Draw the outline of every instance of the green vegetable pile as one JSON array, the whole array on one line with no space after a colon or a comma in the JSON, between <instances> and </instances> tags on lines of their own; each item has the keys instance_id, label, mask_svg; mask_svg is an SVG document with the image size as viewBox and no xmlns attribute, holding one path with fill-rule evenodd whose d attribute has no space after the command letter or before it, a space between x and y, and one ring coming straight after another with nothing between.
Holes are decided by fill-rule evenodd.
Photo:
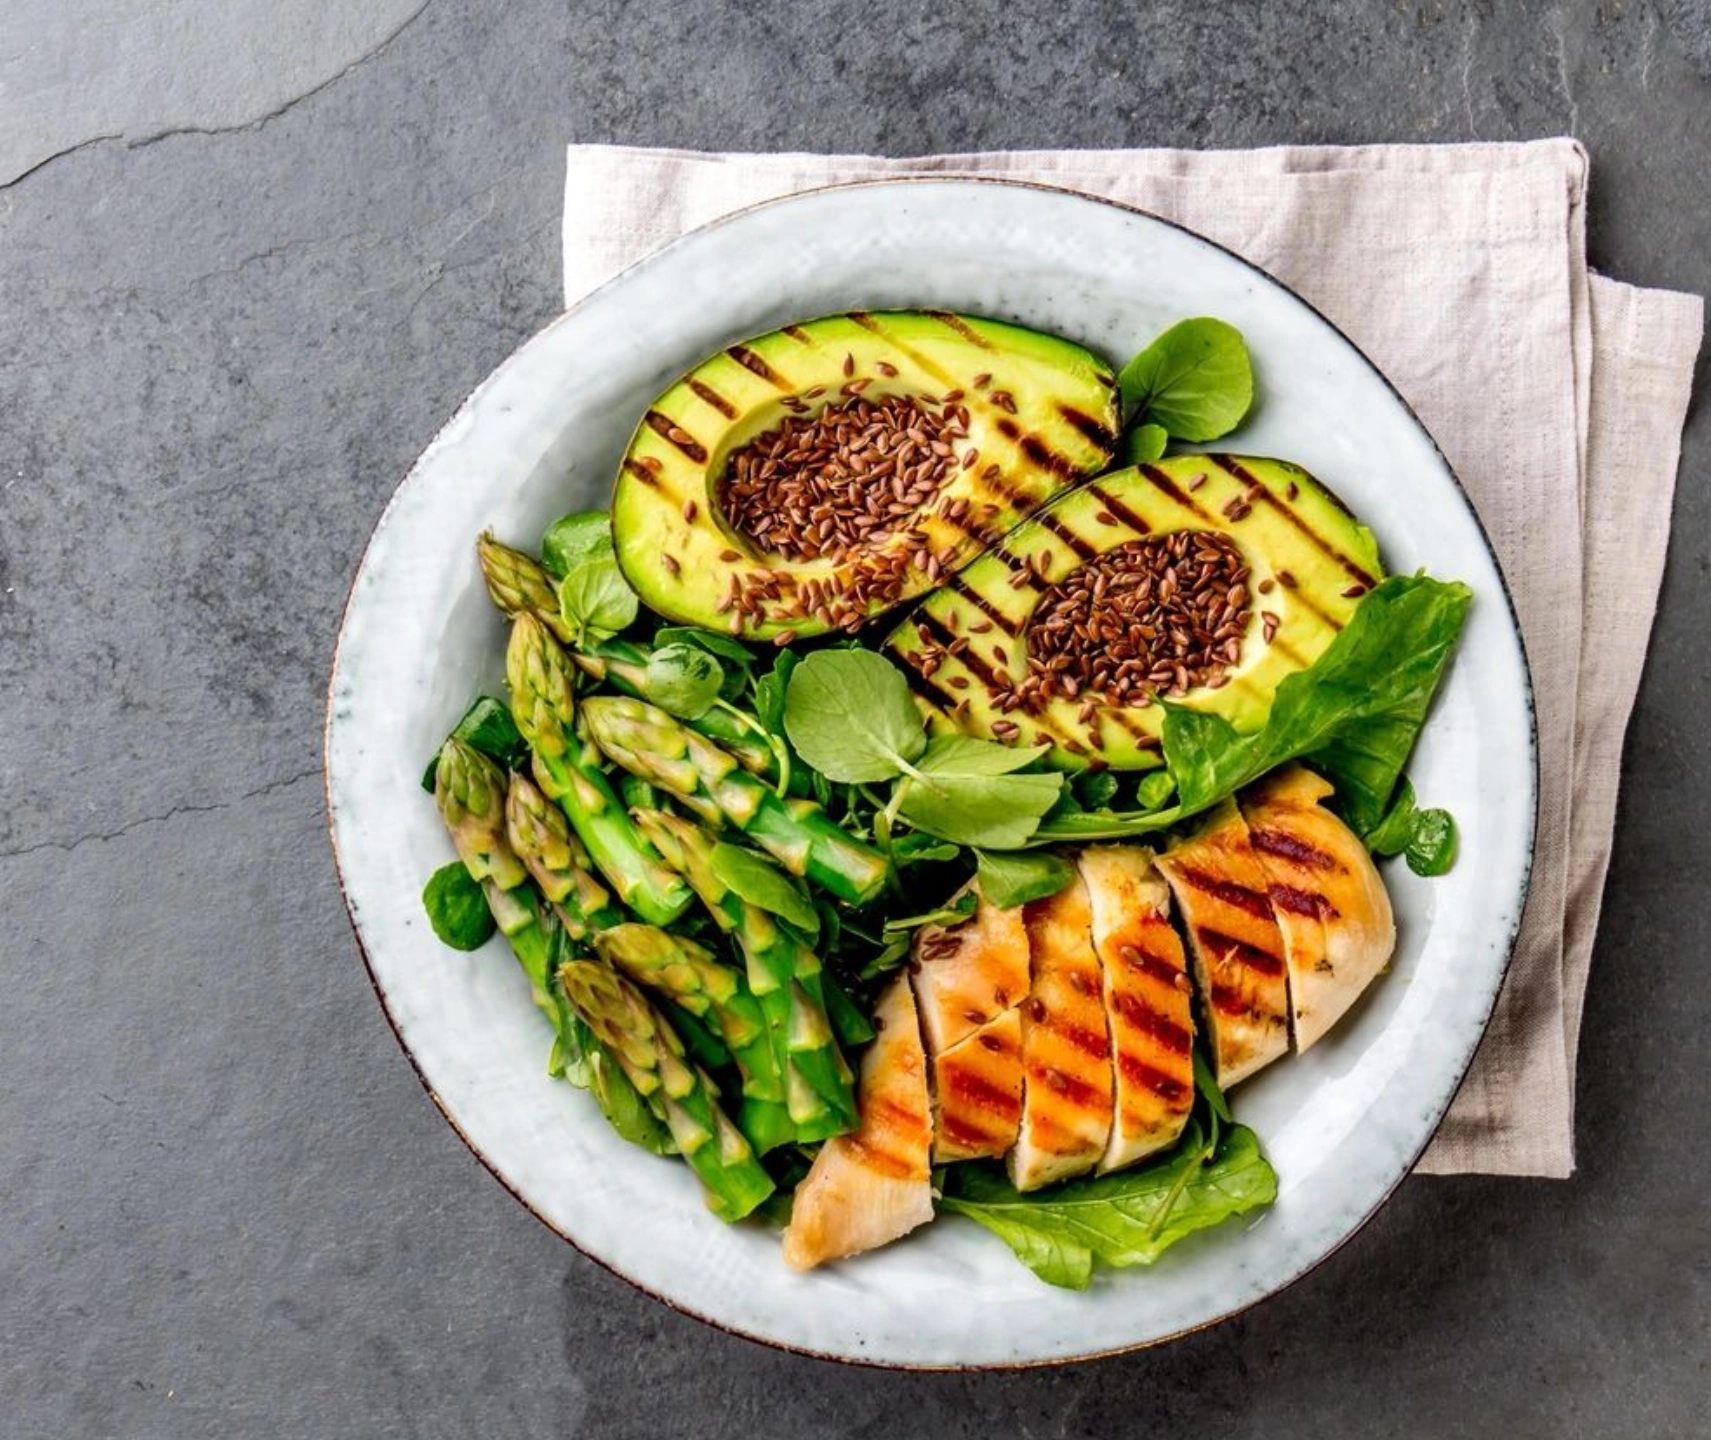
<instances>
[{"instance_id":1,"label":"green vegetable pile","mask_svg":"<svg viewBox=\"0 0 1711 1440\"><path fill-rule=\"evenodd\" d=\"M1469 607L1468 589L1420 575L1383 580L1317 662L1281 683L1265 727L1240 735L1221 717L1171 705L1163 729L1164 768L1137 775L1054 770L1045 751L955 734L933 734L902 670L856 638L780 648L664 622L641 606L616 562L606 515L581 512L550 526L535 558L484 534L476 548L487 590L512 625L505 659L509 698L476 697L425 775L459 858L432 875L422 897L435 932L449 947L473 951L503 933L552 1032L548 1071L587 1091L623 1138L691 1164L721 1218L779 1217L819 1143L857 1125L852 1059L874 1032L868 1018L880 983L907 959L916 929L966 918L975 895L945 904L973 876L986 900L1005 908L1057 893L1073 872L1060 847L1169 831L1285 761L1302 758L1334 782L1343 816L1377 854L1403 854L1420 874L1441 873L1454 859L1454 825L1442 811L1420 809L1402 772ZM1046 1282L1083 1287L1095 1264L1145 1265L1181 1237L1272 1200L1277 1182L1252 1132L1236 1124L1197 1054L1198 1101L1185 1138L1168 1155L1135 1169L1021 1196L991 1163L952 1165L935 1177L940 1207L992 1229ZM1217 321L1190 321L1165 335L1122 372L1130 459L1155 460L1169 441L1223 435L1249 408L1254 384L1240 336Z\"/></svg>"}]
</instances>

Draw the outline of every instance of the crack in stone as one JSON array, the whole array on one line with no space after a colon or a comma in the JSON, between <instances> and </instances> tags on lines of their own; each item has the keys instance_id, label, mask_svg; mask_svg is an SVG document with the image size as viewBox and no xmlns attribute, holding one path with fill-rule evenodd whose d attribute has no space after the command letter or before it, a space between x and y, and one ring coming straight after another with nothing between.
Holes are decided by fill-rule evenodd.
<instances>
[{"instance_id":1,"label":"crack in stone","mask_svg":"<svg viewBox=\"0 0 1711 1440\"><path fill-rule=\"evenodd\" d=\"M101 144L120 143L127 150L143 149L167 139L183 136L212 137L260 129L325 91L382 54L426 12L433 0L422 0L421 4L379 42L328 77L256 118L224 126L203 127L193 126L170 127L132 139L122 134L103 134L80 141L43 158L18 175L0 183L0 191L9 190L48 166L66 157Z\"/></svg>"},{"instance_id":2,"label":"crack in stone","mask_svg":"<svg viewBox=\"0 0 1711 1440\"><path fill-rule=\"evenodd\" d=\"M208 804L186 804L173 807L163 814L139 817L113 831L82 835L69 841L55 840L44 841L15 850L0 851L0 860L22 857L44 850L55 849L68 854L87 843L116 840L143 826L165 823L184 815L213 813L290 787L322 774L319 765L265 785L235 797Z\"/></svg>"}]
</instances>

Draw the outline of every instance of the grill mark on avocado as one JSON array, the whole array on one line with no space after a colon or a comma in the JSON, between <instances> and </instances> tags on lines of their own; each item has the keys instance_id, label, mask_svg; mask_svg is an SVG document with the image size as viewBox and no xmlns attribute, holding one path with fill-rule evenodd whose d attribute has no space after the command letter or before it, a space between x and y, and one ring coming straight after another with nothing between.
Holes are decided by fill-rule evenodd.
<instances>
[{"instance_id":1,"label":"grill mark on avocado","mask_svg":"<svg viewBox=\"0 0 1711 1440\"><path fill-rule=\"evenodd\" d=\"M991 350L995 347L991 342L977 332L958 316L948 312L938 311L926 311L929 317L945 325L971 344L983 350Z\"/></svg>"},{"instance_id":2,"label":"grill mark on avocado","mask_svg":"<svg viewBox=\"0 0 1711 1440\"><path fill-rule=\"evenodd\" d=\"M1209 873L1195 866L1178 862L1174 869L1180 882L1203 894L1211 896L1234 908L1244 911L1259 919L1272 920L1271 904L1265 894L1240 884Z\"/></svg>"},{"instance_id":3,"label":"grill mark on avocado","mask_svg":"<svg viewBox=\"0 0 1711 1440\"><path fill-rule=\"evenodd\" d=\"M690 376L686 382L691 391L702 401L726 417L734 419L739 413L736 407L717 392L703 382Z\"/></svg>"},{"instance_id":4,"label":"grill mark on avocado","mask_svg":"<svg viewBox=\"0 0 1711 1440\"><path fill-rule=\"evenodd\" d=\"M782 333L801 344L810 345L814 343L812 339L807 333L797 326L787 326L782 329Z\"/></svg>"},{"instance_id":5,"label":"grill mark on avocado","mask_svg":"<svg viewBox=\"0 0 1711 1440\"><path fill-rule=\"evenodd\" d=\"M1195 927L1196 938L1202 949L1211 953L1218 963L1234 962L1267 978L1279 978L1285 974L1284 959L1264 949L1209 927Z\"/></svg>"},{"instance_id":6,"label":"grill mark on avocado","mask_svg":"<svg viewBox=\"0 0 1711 1440\"><path fill-rule=\"evenodd\" d=\"M1032 464L1061 478L1072 479L1081 473L1080 468L1065 457L1052 450L1036 433L1023 431L1016 421L1007 416L1000 416L995 427L1001 435L1015 443L1022 453Z\"/></svg>"},{"instance_id":7,"label":"grill mark on avocado","mask_svg":"<svg viewBox=\"0 0 1711 1440\"><path fill-rule=\"evenodd\" d=\"M883 330L879 323L868 312L847 312L846 317L855 324L876 334L882 334Z\"/></svg>"},{"instance_id":8,"label":"grill mark on avocado","mask_svg":"<svg viewBox=\"0 0 1711 1440\"><path fill-rule=\"evenodd\" d=\"M1087 487L1088 492L1098 500L1105 511L1137 534L1143 535L1151 533L1152 527L1140 516L1108 491L1095 482Z\"/></svg>"},{"instance_id":9,"label":"grill mark on avocado","mask_svg":"<svg viewBox=\"0 0 1711 1440\"><path fill-rule=\"evenodd\" d=\"M1212 528L1221 531L1228 528L1202 507L1166 473L1151 464L1138 467L1140 474L1177 504L1185 509Z\"/></svg>"},{"instance_id":10,"label":"grill mark on avocado","mask_svg":"<svg viewBox=\"0 0 1711 1440\"><path fill-rule=\"evenodd\" d=\"M968 585L959 573L948 576L943 587L975 607L999 629L1014 639L1021 634L1021 627L995 606L980 592Z\"/></svg>"},{"instance_id":11,"label":"grill mark on avocado","mask_svg":"<svg viewBox=\"0 0 1711 1440\"><path fill-rule=\"evenodd\" d=\"M749 371L783 391L790 391L795 389L794 385L771 368L764 359L751 349L741 345L734 345L727 348L725 353Z\"/></svg>"},{"instance_id":12,"label":"grill mark on avocado","mask_svg":"<svg viewBox=\"0 0 1711 1440\"><path fill-rule=\"evenodd\" d=\"M1099 549L1048 512L1042 512L1033 517L1034 521L1057 537L1084 563L1097 559L1101 553Z\"/></svg>"},{"instance_id":13,"label":"grill mark on avocado","mask_svg":"<svg viewBox=\"0 0 1711 1440\"><path fill-rule=\"evenodd\" d=\"M1248 499L1265 503L1290 523L1326 556L1368 589L1377 584L1376 577L1338 550L1290 506L1278 500L1272 492L1233 458L1225 455L1207 455L1207 459L1247 487Z\"/></svg>"},{"instance_id":14,"label":"grill mark on avocado","mask_svg":"<svg viewBox=\"0 0 1711 1440\"><path fill-rule=\"evenodd\" d=\"M916 668L914 682L917 689L927 692L927 698L948 715L952 713L959 702L958 697L947 692L922 671ZM913 660L915 657L905 654L905 659Z\"/></svg>"},{"instance_id":15,"label":"grill mark on avocado","mask_svg":"<svg viewBox=\"0 0 1711 1440\"><path fill-rule=\"evenodd\" d=\"M640 464L635 459L626 457L622 463L623 470L640 483L650 488L658 488L660 484L659 480L647 467Z\"/></svg>"},{"instance_id":16,"label":"grill mark on avocado","mask_svg":"<svg viewBox=\"0 0 1711 1440\"><path fill-rule=\"evenodd\" d=\"M671 445L697 465L704 465L708 459L707 451L691 436L667 417L656 410L649 409L644 416L645 423Z\"/></svg>"},{"instance_id":17,"label":"grill mark on avocado","mask_svg":"<svg viewBox=\"0 0 1711 1440\"><path fill-rule=\"evenodd\" d=\"M1059 414L1075 429L1097 447L1108 453L1114 448L1117 436L1096 419L1073 407L1059 403L1057 407Z\"/></svg>"},{"instance_id":18,"label":"grill mark on avocado","mask_svg":"<svg viewBox=\"0 0 1711 1440\"><path fill-rule=\"evenodd\" d=\"M994 670L977 654L972 646L968 646L959 654L954 657L972 672L989 693L995 690L1008 690L1010 685L1007 677ZM938 616L924 609L918 614L918 623L923 624L932 631L941 648L946 648L959 638Z\"/></svg>"}]
</instances>

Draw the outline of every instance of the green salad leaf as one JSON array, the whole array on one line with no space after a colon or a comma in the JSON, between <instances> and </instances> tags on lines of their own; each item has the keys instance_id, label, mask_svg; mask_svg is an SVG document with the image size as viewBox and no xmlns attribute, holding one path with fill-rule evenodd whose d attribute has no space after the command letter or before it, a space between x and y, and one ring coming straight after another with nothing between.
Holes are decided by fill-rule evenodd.
<instances>
[{"instance_id":1,"label":"green salad leaf","mask_svg":"<svg viewBox=\"0 0 1711 1440\"><path fill-rule=\"evenodd\" d=\"M1313 665L1282 680L1263 728L1243 736L1221 717L1169 704L1162 733L1164 755L1179 798L1169 809L1065 816L1039 828L1034 841L1081 841L1155 832L1198 814L1287 760L1305 757L1335 785L1340 809L1356 833L1369 834L1382 820L1450 657L1473 597L1465 585L1420 575L1389 577L1364 598L1347 625Z\"/></svg>"},{"instance_id":2,"label":"green salad leaf","mask_svg":"<svg viewBox=\"0 0 1711 1440\"><path fill-rule=\"evenodd\" d=\"M801 660L788 675L783 717L784 729L800 757L830 780L848 783L876 783L907 772L926 746L923 718L902 672L882 655L857 648L818 651Z\"/></svg>"},{"instance_id":3,"label":"green salad leaf","mask_svg":"<svg viewBox=\"0 0 1711 1440\"><path fill-rule=\"evenodd\" d=\"M1160 427L1172 438L1200 443L1222 437L1240 423L1253 403L1254 385L1250 357L1240 332L1221 320L1205 317L1185 320L1170 328L1125 366L1119 378L1124 414L1144 426Z\"/></svg>"},{"instance_id":4,"label":"green salad leaf","mask_svg":"<svg viewBox=\"0 0 1711 1440\"><path fill-rule=\"evenodd\" d=\"M1136 787L1136 805L1143 810L1156 810L1167 804L1175 792L1176 782L1167 768L1150 772L1140 779Z\"/></svg>"},{"instance_id":5,"label":"green salad leaf","mask_svg":"<svg viewBox=\"0 0 1711 1440\"><path fill-rule=\"evenodd\" d=\"M981 895L993 906L1008 909L1056 894L1072 881L1075 871L1071 861L1058 854L1044 850L1001 852L978 850L977 855L977 881Z\"/></svg>"},{"instance_id":6,"label":"green salad leaf","mask_svg":"<svg viewBox=\"0 0 1711 1440\"><path fill-rule=\"evenodd\" d=\"M819 933L820 918L812 902L800 885L774 864L745 848L721 841L714 847L711 857L712 869L719 879L746 902L785 920L811 939Z\"/></svg>"},{"instance_id":7,"label":"green salad leaf","mask_svg":"<svg viewBox=\"0 0 1711 1440\"><path fill-rule=\"evenodd\" d=\"M851 997L832 975L825 973L822 977L822 985L828 1016L838 1043L845 1048L858 1047L873 1039L876 1033L870 1017Z\"/></svg>"},{"instance_id":8,"label":"green salad leaf","mask_svg":"<svg viewBox=\"0 0 1711 1440\"><path fill-rule=\"evenodd\" d=\"M558 593L561 613L565 622L576 632L579 647L610 639L635 621L639 612L639 601L611 555L599 555L581 561L570 568L561 582Z\"/></svg>"},{"instance_id":9,"label":"green salad leaf","mask_svg":"<svg viewBox=\"0 0 1711 1440\"><path fill-rule=\"evenodd\" d=\"M1163 456L1169 440L1169 434L1162 425L1148 423L1136 426L1125 434L1120 451L1121 464L1132 466L1147 465L1153 463Z\"/></svg>"},{"instance_id":10,"label":"green salad leaf","mask_svg":"<svg viewBox=\"0 0 1711 1440\"><path fill-rule=\"evenodd\" d=\"M755 683L754 708L756 716L764 727L775 736L785 733L786 704L789 684L801 657L797 651L786 649L779 652L769 671Z\"/></svg>"},{"instance_id":11,"label":"green salad leaf","mask_svg":"<svg viewBox=\"0 0 1711 1440\"><path fill-rule=\"evenodd\" d=\"M614 554L614 546L609 517L603 510L569 514L554 522L545 533L542 543L542 566L556 579L562 579L581 563Z\"/></svg>"},{"instance_id":12,"label":"green salad leaf","mask_svg":"<svg viewBox=\"0 0 1711 1440\"><path fill-rule=\"evenodd\" d=\"M447 946L462 951L472 951L480 948L495 933L496 925L481 885L471 877L461 861L453 861L436 870L427 883L422 894L423 904L435 934Z\"/></svg>"},{"instance_id":13,"label":"green salad leaf","mask_svg":"<svg viewBox=\"0 0 1711 1440\"><path fill-rule=\"evenodd\" d=\"M700 646L679 642L663 646L651 652L646 664L645 692L652 702L678 718L692 720L700 718L719 697L724 683L724 671L718 660Z\"/></svg>"},{"instance_id":14,"label":"green salad leaf","mask_svg":"<svg viewBox=\"0 0 1711 1440\"><path fill-rule=\"evenodd\" d=\"M916 772L899 783L895 801L898 814L916 828L953 843L995 850L1015 849L1027 844L1062 790L1064 777L1058 773L1014 773L1044 754L1046 746L1029 748L1005 746L964 736L935 737L919 755Z\"/></svg>"},{"instance_id":15,"label":"green salad leaf","mask_svg":"<svg viewBox=\"0 0 1711 1440\"><path fill-rule=\"evenodd\" d=\"M1362 837L1370 851L1379 856L1404 855L1409 868L1417 874L1428 877L1443 875L1453 866L1458 847L1458 835L1453 817L1445 809L1419 809L1411 783L1404 777L1388 810L1377 826Z\"/></svg>"},{"instance_id":16,"label":"green salad leaf","mask_svg":"<svg viewBox=\"0 0 1711 1440\"><path fill-rule=\"evenodd\" d=\"M506 704L492 696L482 695L475 700L451 732L451 736L493 759L507 770L524 770L528 768L529 751ZM424 790L433 794L440 753L437 749L424 772L422 783Z\"/></svg>"},{"instance_id":17,"label":"green salad leaf","mask_svg":"<svg viewBox=\"0 0 1711 1440\"><path fill-rule=\"evenodd\" d=\"M1251 1129L1238 1125L1227 1127L1214 1147L1197 1120L1177 1148L1156 1162L1110 1175L1070 1181L1046 1191L1022 1194L1013 1189L999 1165L967 1162L947 1169L938 1209L967 1216L999 1236L1038 1277L1053 1285L1078 1289L1088 1286L1096 1261L1115 1267L1151 1264L1172 1245L1191 1234L1275 1200L1278 1180Z\"/></svg>"}]
</instances>

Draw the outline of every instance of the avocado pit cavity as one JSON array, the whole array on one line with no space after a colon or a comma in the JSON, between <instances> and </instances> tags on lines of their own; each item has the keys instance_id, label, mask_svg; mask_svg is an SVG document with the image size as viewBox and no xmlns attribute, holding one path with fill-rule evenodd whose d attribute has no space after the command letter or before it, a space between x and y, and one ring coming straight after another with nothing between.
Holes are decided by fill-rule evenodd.
<instances>
[{"instance_id":1,"label":"avocado pit cavity","mask_svg":"<svg viewBox=\"0 0 1711 1440\"><path fill-rule=\"evenodd\" d=\"M910 394L885 394L870 401L860 394L857 383L844 385L839 402L807 414L807 397L791 396L786 408L800 409L733 452L716 486L717 501L729 525L761 550L796 561L843 557L905 526L931 501L966 459L956 448L968 435L968 412L957 405L954 393L941 401Z\"/></svg>"},{"instance_id":2,"label":"avocado pit cavity","mask_svg":"<svg viewBox=\"0 0 1711 1440\"><path fill-rule=\"evenodd\" d=\"M1183 530L1130 541L1100 554L1045 592L1027 629L1028 673L1016 690L1030 708L1057 698L1097 698L1106 705L1145 708L1159 696L1176 697L1198 687L1219 688L1228 682L1227 670L1238 662L1250 618L1249 567L1231 539L1213 532Z\"/></svg>"}]
</instances>

